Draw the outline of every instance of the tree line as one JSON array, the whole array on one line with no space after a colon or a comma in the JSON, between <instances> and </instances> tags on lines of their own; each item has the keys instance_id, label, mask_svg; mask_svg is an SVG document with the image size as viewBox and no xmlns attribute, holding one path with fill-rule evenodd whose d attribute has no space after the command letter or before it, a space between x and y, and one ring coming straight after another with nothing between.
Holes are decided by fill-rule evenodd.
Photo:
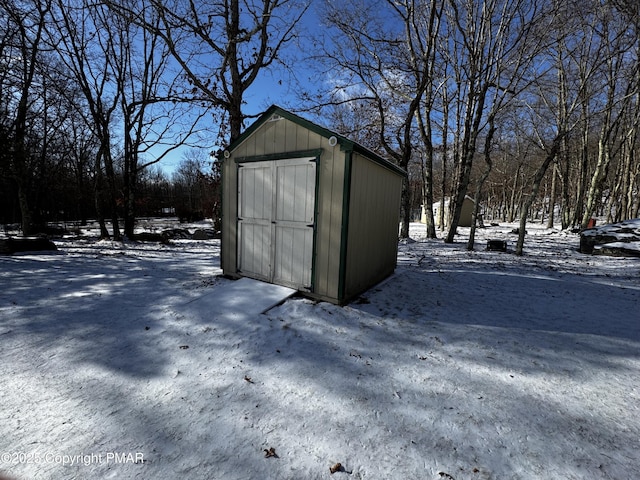
<instances>
[{"instance_id":1,"label":"tree line","mask_svg":"<svg viewBox=\"0 0 640 480\"><path fill-rule=\"evenodd\" d=\"M586 227L593 215L603 215L615 221L639 216L640 168L638 138L640 115L640 6L635 0L387 0L374 3L352 0L326 3L326 19L341 35L328 35L321 41L318 63L333 74L333 89L323 99L335 121L372 148L392 158L411 173L403 199L403 235L408 235L408 225L416 206L426 205L428 236L437 237L431 204L450 196L451 219L444 241L453 242L465 197L474 197L476 208L467 248L473 249L475 230L482 206L485 217L521 222L516 252L522 254L527 218L545 216L548 226Z\"/></svg>"},{"instance_id":2,"label":"tree line","mask_svg":"<svg viewBox=\"0 0 640 480\"><path fill-rule=\"evenodd\" d=\"M288 106L388 157L410 173L403 192L401 236L407 236L413 211L425 204L428 236L437 237L431 205L450 197L451 221L442 234L447 242L454 241L464 198L474 197L476 209L467 247L473 249L476 223L480 217L520 222L517 252L522 253L526 220L537 219L562 228L585 227L594 214L617 220L639 216L640 169L638 135L640 116L640 5L632 0L325 0L223 0L198 3L173 0L0 0L0 174L5 218L19 216L25 235L55 212L76 217L96 214L104 236L120 237L119 219L130 236L156 163L180 145L211 145L211 154L239 137L249 116L245 113L247 92L266 70L292 85L298 96ZM219 180L214 168L207 172L214 186ZM218 202L210 201L213 217ZM66 198L65 208L56 206Z\"/></svg>"},{"instance_id":3,"label":"tree line","mask_svg":"<svg viewBox=\"0 0 640 480\"><path fill-rule=\"evenodd\" d=\"M47 221L62 218L85 220L90 215L98 219L102 237L133 236L136 217L145 211L145 192L159 188L158 170L152 168L178 148L210 146L206 155L240 135L244 120L244 94L261 72L280 57L280 50L293 39L292 30L306 7L292 8L294 0L268 0L250 1L226 0L197 4L175 0L0 0L0 178L2 206L0 212L5 222L19 218L24 236L40 231ZM215 165L199 173L198 182L210 183L213 198L220 186L219 172ZM185 171L194 166L193 158L185 158L183 167L171 181L173 191L184 190ZM206 200L206 216L214 216L220 202Z\"/></svg>"},{"instance_id":4,"label":"tree line","mask_svg":"<svg viewBox=\"0 0 640 480\"><path fill-rule=\"evenodd\" d=\"M136 218L147 217L177 217L182 222L194 222L210 218L217 205L221 179L212 170L211 161L203 159L200 151L186 153L176 170L170 174L155 166L147 168L138 175L136 189L136 203L135 208ZM97 218L94 201L95 187L88 172L85 176L74 176L73 164L49 170L47 176L35 175L32 185L33 191L36 195L31 204L34 208L33 227L39 234L57 234L66 231L74 231ZM19 224L21 219L16 186L4 178L0 183L0 224L7 226ZM119 173L116 177L115 188L117 192L124 192L123 176ZM117 199L116 206L120 212L124 212L123 195ZM213 227L219 231L220 225L215 221ZM115 168L117 174L120 167Z\"/></svg>"}]
</instances>

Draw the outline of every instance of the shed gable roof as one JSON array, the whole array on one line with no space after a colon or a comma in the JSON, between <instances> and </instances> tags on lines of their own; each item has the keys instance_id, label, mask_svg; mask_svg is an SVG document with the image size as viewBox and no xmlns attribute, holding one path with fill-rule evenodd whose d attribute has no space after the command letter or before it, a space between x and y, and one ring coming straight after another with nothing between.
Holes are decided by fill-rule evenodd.
<instances>
[{"instance_id":1,"label":"shed gable roof","mask_svg":"<svg viewBox=\"0 0 640 480\"><path fill-rule=\"evenodd\" d=\"M282 117L326 138L336 137L343 151L354 151L402 176L407 176L407 173L397 165L378 155L367 148L339 134L290 112L276 105L272 105L232 143L228 146L228 150L232 152L244 141L275 115Z\"/></svg>"}]
</instances>

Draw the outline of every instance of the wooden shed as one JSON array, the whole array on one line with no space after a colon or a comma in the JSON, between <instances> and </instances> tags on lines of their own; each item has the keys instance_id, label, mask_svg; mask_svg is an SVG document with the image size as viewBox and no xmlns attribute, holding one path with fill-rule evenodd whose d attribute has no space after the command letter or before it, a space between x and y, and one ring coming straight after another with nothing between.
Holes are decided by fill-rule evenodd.
<instances>
[{"instance_id":1,"label":"wooden shed","mask_svg":"<svg viewBox=\"0 0 640 480\"><path fill-rule=\"evenodd\" d=\"M472 223L473 214L475 203L471 197L465 196L458 226L463 227L470 227ZM446 197L444 203L444 227L448 227L451 222L450 209L450 197ZM440 227L440 210L442 202L440 200L433 202L433 211L435 226ZM426 217L425 208L423 204L422 209L421 223L426 223Z\"/></svg>"},{"instance_id":2,"label":"wooden shed","mask_svg":"<svg viewBox=\"0 0 640 480\"><path fill-rule=\"evenodd\" d=\"M249 277L294 288L312 297L342 305L394 272L397 258L400 200L405 171L349 139L291 113L277 106L272 106L224 152L223 165L222 243L221 262L224 274L233 277Z\"/></svg>"}]
</instances>

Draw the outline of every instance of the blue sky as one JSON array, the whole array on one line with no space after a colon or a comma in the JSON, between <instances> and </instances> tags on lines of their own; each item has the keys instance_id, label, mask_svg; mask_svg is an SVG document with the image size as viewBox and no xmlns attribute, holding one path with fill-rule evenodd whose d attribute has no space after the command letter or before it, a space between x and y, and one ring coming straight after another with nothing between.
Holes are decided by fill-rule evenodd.
<instances>
[{"instance_id":1,"label":"blue sky","mask_svg":"<svg viewBox=\"0 0 640 480\"><path fill-rule=\"evenodd\" d=\"M264 111L273 104L283 104L294 98L291 87L284 82L280 85L276 77L268 72L264 72L246 93L245 98L246 103L245 113L251 115L258 115ZM158 164L163 171L170 176L177 168L182 160L185 153L189 152L192 147L184 146L172 152ZM211 144L215 141L217 126L213 124L213 120L210 114L204 121L211 121ZM247 127L251 124L251 120L247 120L245 127ZM209 144L206 149L210 148Z\"/></svg>"},{"instance_id":2,"label":"blue sky","mask_svg":"<svg viewBox=\"0 0 640 480\"><path fill-rule=\"evenodd\" d=\"M269 69L262 71L254 83L245 94L244 99L246 103L244 113L248 115L258 115L275 103L285 108L296 101L295 87L289 79L290 74L276 64ZM170 176L180 164L184 154L189 151L191 147L183 147L172 152L158 164L162 170ZM318 29L322 28L318 15L312 6L306 13L300 24L302 35L316 33ZM302 47L293 43L283 53L283 58L306 56L304 45L307 41L303 39ZM215 141L217 126L211 122L211 142ZM304 73L298 80L308 82L306 86L313 89L318 86L309 84ZM252 120L248 119L245 124L245 128L251 124ZM293 65L301 60L290 60Z\"/></svg>"}]
</instances>

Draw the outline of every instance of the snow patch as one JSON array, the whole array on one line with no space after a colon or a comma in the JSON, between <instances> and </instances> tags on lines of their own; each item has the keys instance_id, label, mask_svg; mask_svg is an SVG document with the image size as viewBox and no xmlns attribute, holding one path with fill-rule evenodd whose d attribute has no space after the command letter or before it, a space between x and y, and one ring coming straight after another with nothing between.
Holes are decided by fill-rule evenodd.
<instances>
[{"instance_id":1,"label":"snow patch","mask_svg":"<svg viewBox=\"0 0 640 480\"><path fill-rule=\"evenodd\" d=\"M0 257L0 412L0 473L15 479L146 478L285 479L289 478L430 479L520 479L543 478L640 479L640 316L640 283L637 259L583 256L576 251L578 236L529 225L524 257L483 250L488 238L503 238L512 244L511 225L477 230L478 251L466 252L466 229L461 228L455 245L425 238L424 225L413 224L410 233L415 242L400 245L396 273L345 308L296 296L260 315L257 293L228 292L214 302L215 295L235 283L219 277L219 240L175 240L172 245L104 242L94 243L78 238L59 241L60 254ZM243 316L211 314L225 302L257 308Z\"/></svg>"}]
</instances>

